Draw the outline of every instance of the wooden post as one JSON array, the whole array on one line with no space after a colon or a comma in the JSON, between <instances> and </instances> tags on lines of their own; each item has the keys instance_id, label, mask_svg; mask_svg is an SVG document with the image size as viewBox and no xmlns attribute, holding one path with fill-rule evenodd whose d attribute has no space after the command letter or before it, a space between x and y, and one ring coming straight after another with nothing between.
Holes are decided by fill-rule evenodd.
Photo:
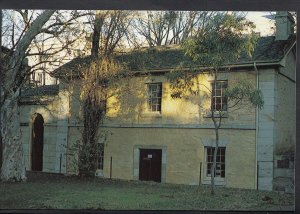
<instances>
[{"instance_id":1,"label":"wooden post","mask_svg":"<svg viewBox=\"0 0 300 214\"><path fill-rule=\"evenodd\" d=\"M62 154L60 154L60 175L61 173L61 166L62 158Z\"/></svg>"},{"instance_id":2,"label":"wooden post","mask_svg":"<svg viewBox=\"0 0 300 214\"><path fill-rule=\"evenodd\" d=\"M2 60L2 9L0 9L0 75L1 79L3 75L2 67L4 67L4 64ZM0 170L1 172L2 162L2 149L3 151L2 142L2 136L1 132L2 128L2 124L1 113L0 114ZM0 105L2 101L2 79L0 82ZM1 110L1 106L0 108Z\"/></svg>"},{"instance_id":3,"label":"wooden post","mask_svg":"<svg viewBox=\"0 0 300 214\"><path fill-rule=\"evenodd\" d=\"M200 166L199 169L200 167L199 178L199 187L201 184L201 176L202 166L202 162L200 162Z\"/></svg>"},{"instance_id":4,"label":"wooden post","mask_svg":"<svg viewBox=\"0 0 300 214\"><path fill-rule=\"evenodd\" d=\"M110 180L112 177L112 155L110 158Z\"/></svg>"},{"instance_id":5,"label":"wooden post","mask_svg":"<svg viewBox=\"0 0 300 214\"><path fill-rule=\"evenodd\" d=\"M258 185L259 171L259 164L257 162L257 185L256 186L258 191Z\"/></svg>"}]
</instances>

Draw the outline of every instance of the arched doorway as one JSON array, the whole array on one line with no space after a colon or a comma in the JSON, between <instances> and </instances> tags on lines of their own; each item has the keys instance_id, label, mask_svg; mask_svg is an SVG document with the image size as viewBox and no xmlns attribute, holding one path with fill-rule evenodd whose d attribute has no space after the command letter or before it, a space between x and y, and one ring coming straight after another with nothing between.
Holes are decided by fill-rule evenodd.
<instances>
[{"instance_id":1,"label":"arched doorway","mask_svg":"<svg viewBox=\"0 0 300 214\"><path fill-rule=\"evenodd\" d=\"M32 139L31 158L31 167L32 171L42 171L43 169L43 147L44 141L43 143L44 127L44 120L42 116L43 115L36 113L33 118L32 135Z\"/></svg>"}]
</instances>

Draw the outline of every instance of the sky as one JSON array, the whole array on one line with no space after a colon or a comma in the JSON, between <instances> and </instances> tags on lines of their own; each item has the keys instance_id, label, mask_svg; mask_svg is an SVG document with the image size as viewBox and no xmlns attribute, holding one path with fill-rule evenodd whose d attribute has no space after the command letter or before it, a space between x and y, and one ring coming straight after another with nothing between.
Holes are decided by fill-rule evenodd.
<instances>
[{"instance_id":1,"label":"sky","mask_svg":"<svg viewBox=\"0 0 300 214\"><path fill-rule=\"evenodd\" d=\"M274 26L275 28L274 20L264 17L265 16L270 15L271 12L269 11L267 12L248 12L248 13L246 17L249 20L255 23L256 27L255 31L260 33L261 36L268 36L273 34L274 32Z\"/></svg>"}]
</instances>

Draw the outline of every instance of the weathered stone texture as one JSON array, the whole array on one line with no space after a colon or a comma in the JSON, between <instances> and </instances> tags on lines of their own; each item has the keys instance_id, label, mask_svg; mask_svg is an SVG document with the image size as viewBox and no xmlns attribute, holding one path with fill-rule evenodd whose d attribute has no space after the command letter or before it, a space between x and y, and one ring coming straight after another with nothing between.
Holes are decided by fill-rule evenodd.
<instances>
[{"instance_id":1,"label":"weathered stone texture","mask_svg":"<svg viewBox=\"0 0 300 214\"><path fill-rule=\"evenodd\" d=\"M201 74L198 78L201 83L200 90L200 94L197 98L187 94L186 97L181 99L175 99L171 98L172 91L170 87L170 84L164 76L143 77L136 78L129 83L134 90L127 95L115 97L108 102L109 110L107 114L109 119L105 121L104 125L117 124L126 124L130 125L135 124L157 124L167 125L171 124L184 125L188 124L201 125L211 124L211 119L207 117L209 112L210 100L210 95L207 89L211 87L209 81L212 80L212 76L205 74ZM240 108L235 110L231 109L228 110L228 118L223 119L224 127L232 125L245 125L254 126L255 122L255 108L246 104ZM146 82L163 82L163 88L162 107L161 114L154 114L147 111ZM221 75L220 79L224 80L228 80L229 87L235 84L236 81L240 78L250 80L254 85L256 84L255 73L250 71L248 73L244 72L238 72L227 74ZM128 92L124 92L125 95Z\"/></svg>"},{"instance_id":2,"label":"weathered stone texture","mask_svg":"<svg viewBox=\"0 0 300 214\"><path fill-rule=\"evenodd\" d=\"M273 178L273 155L274 141L276 132L274 128L275 126L275 114L277 107L277 71L270 69L259 73L259 87L263 94L265 104L262 110L258 111L258 126L257 151L258 173L258 189L267 190L272 190L273 188L272 182Z\"/></svg>"},{"instance_id":3,"label":"weathered stone texture","mask_svg":"<svg viewBox=\"0 0 300 214\"><path fill-rule=\"evenodd\" d=\"M134 151L138 154L138 150L134 149L136 145L145 146L152 148L166 147L166 183L191 184L199 184L200 168L200 162L205 166L206 159L204 155L204 147L201 141L207 138L213 138L213 130L189 129L143 129L113 128L109 130L113 133L108 139L105 147L104 172L104 177L110 177L110 157L112 157L112 177L131 180L134 179L134 163ZM220 136L229 142L226 148L226 185L231 187L248 188L255 188L255 131L222 130ZM205 168L202 166L201 178L205 181Z\"/></svg>"}]
</instances>

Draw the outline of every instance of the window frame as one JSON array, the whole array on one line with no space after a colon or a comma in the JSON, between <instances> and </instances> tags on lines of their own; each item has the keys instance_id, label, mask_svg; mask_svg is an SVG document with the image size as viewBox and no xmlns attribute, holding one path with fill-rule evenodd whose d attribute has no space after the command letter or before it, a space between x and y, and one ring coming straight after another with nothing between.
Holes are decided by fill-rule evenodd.
<instances>
[{"instance_id":1,"label":"window frame","mask_svg":"<svg viewBox=\"0 0 300 214\"><path fill-rule=\"evenodd\" d=\"M161 114L162 110L162 102L163 86L162 82L152 82L150 83L146 83L147 91L147 111L148 113L157 114ZM156 86L156 90L151 90L150 87L151 85L155 85ZM156 96L153 96L153 93L156 93ZM156 106L153 111L153 106L155 105ZM157 100L156 103L152 100Z\"/></svg>"},{"instance_id":2,"label":"window frame","mask_svg":"<svg viewBox=\"0 0 300 214\"><path fill-rule=\"evenodd\" d=\"M99 143L98 147L99 146L102 146L103 147L100 155L100 153L97 153L96 162L96 170L103 170L104 164L104 150L105 146L104 143Z\"/></svg>"},{"instance_id":3,"label":"window frame","mask_svg":"<svg viewBox=\"0 0 300 214\"><path fill-rule=\"evenodd\" d=\"M216 112L227 112L228 110L228 98L225 94L225 90L227 89L228 85L228 80L216 80L217 84L220 83L222 83L221 87L219 89L218 86L215 88L215 80L212 80L211 83L211 106L213 107L213 111ZM221 102L218 104L220 104L220 108L217 108L217 106L218 102L214 101L218 98L219 98ZM217 94L216 90L218 90L220 91L220 95ZM225 82L225 87L223 87L223 86ZM223 107L226 106L225 108Z\"/></svg>"},{"instance_id":4,"label":"window frame","mask_svg":"<svg viewBox=\"0 0 300 214\"><path fill-rule=\"evenodd\" d=\"M215 178L221 179L225 179L226 177L226 147L218 147L218 150L221 151L217 153L217 157L215 174ZM205 146L205 167L206 165L205 171L205 175L207 178L211 178L211 174L209 173L207 173L211 170L211 166L213 163L213 154L216 147L212 146ZM219 163L221 165L221 169L219 169L220 173L218 176L217 173L218 170L217 167ZM223 162L222 160L222 155L224 158ZM209 160L209 156L211 157L210 162ZM219 156L219 162L218 159L218 154ZM211 149L211 150L209 153L209 149ZM222 172L223 170L223 175L222 177ZM222 165L223 165L223 169L222 170ZM221 152L222 150L223 152L223 153ZM210 155L208 154L210 153Z\"/></svg>"}]
</instances>

